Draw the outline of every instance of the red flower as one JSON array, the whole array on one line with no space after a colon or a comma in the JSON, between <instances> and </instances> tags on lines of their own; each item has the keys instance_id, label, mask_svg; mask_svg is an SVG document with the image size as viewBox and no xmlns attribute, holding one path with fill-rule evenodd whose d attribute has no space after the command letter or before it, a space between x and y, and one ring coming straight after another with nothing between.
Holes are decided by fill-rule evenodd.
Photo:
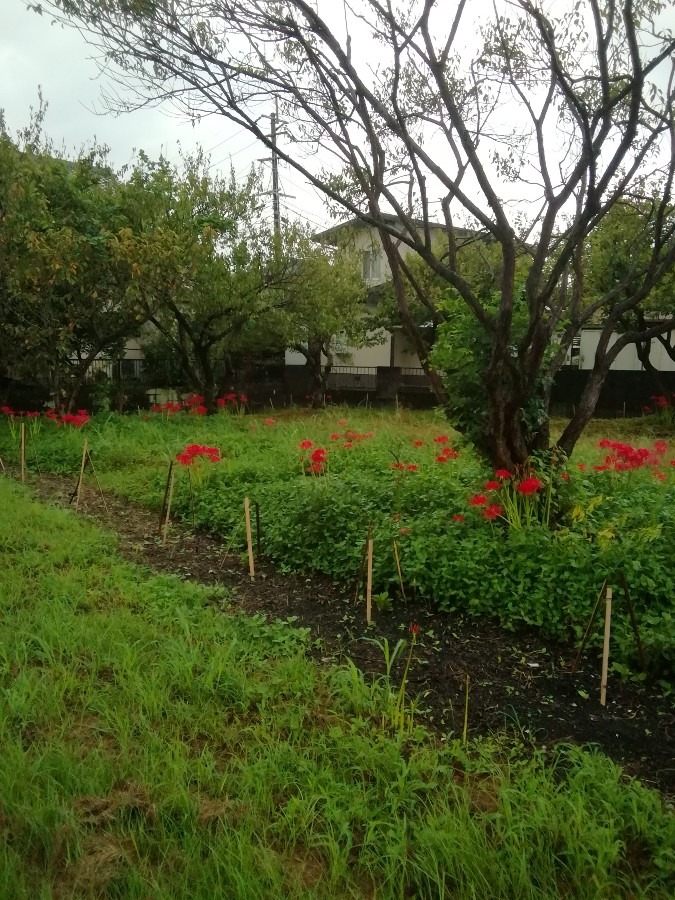
<instances>
[{"instance_id":1,"label":"red flower","mask_svg":"<svg viewBox=\"0 0 675 900\"><path fill-rule=\"evenodd\" d=\"M447 443L449 439L447 435L441 435L434 438L434 442L437 443L441 444L445 444Z\"/></svg>"},{"instance_id":2,"label":"red flower","mask_svg":"<svg viewBox=\"0 0 675 900\"><path fill-rule=\"evenodd\" d=\"M161 405L157 404L153 404L150 409L150 411L156 413L161 412L163 411L163 407Z\"/></svg>"},{"instance_id":3,"label":"red flower","mask_svg":"<svg viewBox=\"0 0 675 900\"><path fill-rule=\"evenodd\" d=\"M326 450L322 448L318 448L310 455L310 459L314 464L319 463L323 464L326 459Z\"/></svg>"},{"instance_id":4,"label":"red flower","mask_svg":"<svg viewBox=\"0 0 675 900\"><path fill-rule=\"evenodd\" d=\"M27 413L27 418L35 418L40 416L40 415L39 411L30 411L28 412Z\"/></svg>"},{"instance_id":5,"label":"red flower","mask_svg":"<svg viewBox=\"0 0 675 900\"><path fill-rule=\"evenodd\" d=\"M517 487L518 492L526 496L531 496L543 488L543 484L537 477L530 477L523 480Z\"/></svg>"},{"instance_id":6,"label":"red flower","mask_svg":"<svg viewBox=\"0 0 675 900\"><path fill-rule=\"evenodd\" d=\"M272 418L266 418L263 423L267 426L273 426L276 424L276 420Z\"/></svg>"},{"instance_id":7,"label":"red flower","mask_svg":"<svg viewBox=\"0 0 675 900\"><path fill-rule=\"evenodd\" d=\"M484 511L484 517L488 520L492 520L498 517L502 514L502 507L496 504L492 504L487 506Z\"/></svg>"},{"instance_id":8,"label":"red flower","mask_svg":"<svg viewBox=\"0 0 675 900\"><path fill-rule=\"evenodd\" d=\"M176 455L176 460L180 465L187 466L191 465L194 458L186 453L181 453Z\"/></svg>"},{"instance_id":9,"label":"red flower","mask_svg":"<svg viewBox=\"0 0 675 900\"><path fill-rule=\"evenodd\" d=\"M444 463L448 461L449 457L448 457L444 455L440 455L436 457L436 462L440 463Z\"/></svg>"},{"instance_id":10,"label":"red flower","mask_svg":"<svg viewBox=\"0 0 675 900\"><path fill-rule=\"evenodd\" d=\"M396 462L391 464L391 468L395 470L401 470L405 469L405 465L401 462Z\"/></svg>"},{"instance_id":11,"label":"red flower","mask_svg":"<svg viewBox=\"0 0 675 900\"><path fill-rule=\"evenodd\" d=\"M654 449L656 453L660 455L664 454L667 450L667 441L654 441Z\"/></svg>"},{"instance_id":12,"label":"red flower","mask_svg":"<svg viewBox=\"0 0 675 900\"><path fill-rule=\"evenodd\" d=\"M484 486L484 489L488 491L495 491L500 489L501 487L500 483L496 481L487 481Z\"/></svg>"},{"instance_id":13,"label":"red flower","mask_svg":"<svg viewBox=\"0 0 675 900\"><path fill-rule=\"evenodd\" d=\"M452 517L452 521L460 523L463 523L465 520L464 516L461 515L461 514L457 514Z\"/></svg>"},{"instance_id":14,"label":"red flower","mask_svg":"<svg viewBox=\"0 0 675 900\"><path fill-rule=\"evenodd\" d=\"M226 398L222 397L217 399L216 402L218 408L222 408L226 406L227 402Z\"/></svg>"},{"instance_id":15,"label":"red flower","mask_svg":"<svg viewBox=\"0 0 675 900\"><path fill-rule=\"evenodd\" d=\"M415 635L419 634L421 629L419 625L412 622L409 626L409 630L411 634L415 636Z\"/></svg>"},{"instance_id":16,"label":"red flower","mask_svg":"<svg viewBox=\"0 0 675 900\"><path fill-rule=\"evenodd\" d=\"M194 409L194 413L201 416L206 415L208 411L206 407L202 405L197 405Z\"/></svg>"},{"instance_id":17,"label":"red flower","mask_svg":"<svg viewBox=\"0 0 675 900\"><path fill-rule=\"evenodd\" d=\"M581 463L578 465L579 470L584 471L586 471L587 467L585 464Z\"/></svg>"},{"instance_id":18,"label":"red flower","mask_svg":"<svg viewBox=\"0 0 675 900\"><path fill-rule=\"evenodd\" d=\"M351 442L346 442L343 446L344 449L352 449L353 445Z\"/></svg>"},{"instance_id":19,"label":"red flower","mask_svg":"<svg viewBox=\"0 0 675 900\"><path fill-rule=\"evenodd\" d=\"M606 438L597 443L600 448L610 448L613 446L613 442Z\"/></svg>"},{"instance_id":20,"label":"red flower","mask_svg":"<svg viewBox=\"0 0 675 900\"><path fill-rule=\"evenodd\" d=\"M413 445L417 447L421 447L425 444L424 443L423 441L418 439L413 441Z\"/></svg>"},{"instance_id":21,"label":"red flower","mask_svg":"<svg viewBox=\"0 0 675 900\"><path fill-rule=\"evenodd\" d=\"M483 506L487 504L487 497L482 494L478 494L469 499L469 504L472 506Z\"/></svg>"},{"instance_id":22,"label":"red flower","mask_svg":"<svg viewBox=\"0 0 675 900\"><path fill-rule=\"evenodd\" d=\"M313 447L313 445L312 441L306 439L302 441L301 441L299 445L301 449L309 449Z\"/></svg>"},{"instance_id":23,"label":"red flower","mask_svg":"<svg viewBox=\"0 0 675 900\"><path fill-rule=\"evenodd\" d=\"M241 394L239 398L239 402L242 404L246 404L248 403L248 399L247 395L243 394Z\"/></svg>"},{"instance_id":24,"label":"red flower","mask_svg":"<svg viewBox=\"0 0 675 900\"><path fill-rule=\"evenodd\" d=\"M408 464L405 468L409 471L417 471L419 467L415 464Z\"/></svg>"},{"instance_id":25,"label":"red flower","mask_svg":"<svg viewBox=\"0 0 675 900\"><path fill-rule=\"evenodd\" d=\"M338 433L334 433L330 435L330 440L335 441L340 439L341 437L342 436Z\"/></svg>"},{"instance_id":26,"label":"red flower","mask_svg":"<svg viewBox=\"0 0 675 900\"><path fill-rule=\"evenodd\" d=\"M323 462L315 462L308 467L308 472L317 474L323 472Z\"/></svg>"},{"instance_id":27,"label":"red flower","mask_svg":"<svg viewBox=\"0 0 675 900\"><path fill-rule=\"evenodd\" d=\"M595 471L604 471L608 470L609 466L605 464L606 465L596 465L593 467Z\"/></svg>"},{"instance_id":28,"label":"red flower","mask_svg":"<svg viewBox=\"0 0 675 900\"><path fill-rule=\"evenodd\" d=\"M495 476L500 479L506 480L507 479L511 479L512 475L509 470L503 469L497 469L495 472Z\"/></svg>"},{"instance_id":29,"label":"red flower","mask_svg":"<svg viewBox=\"0 0 675 900\"><path fill-rule=\"evenodd\" d=\"M664 481L667 477L665 473L664 473L658 472L660 473L655 473L655 477L660 481Z\"/></svg>"},{"instance_id":30,"label":"red flower","mask_svg":"<svg viewBox=\"0 0 675 900\"><path fill-rule=\"evenodd\" d=\"M566 481L569 481L570 477L568 473L566 472L562 472L561 474L561 478Z\"/></svg>"},{"instance_id":31,"label":"red flower","mask_svg":"<svg viewBox=\"0 0 675 900\"><path fill-rule=\"evenodd\" d=\"M670 465L673 466L675 466L675 459L671 459L670 461Z\"/></svg>"}]
</instances>

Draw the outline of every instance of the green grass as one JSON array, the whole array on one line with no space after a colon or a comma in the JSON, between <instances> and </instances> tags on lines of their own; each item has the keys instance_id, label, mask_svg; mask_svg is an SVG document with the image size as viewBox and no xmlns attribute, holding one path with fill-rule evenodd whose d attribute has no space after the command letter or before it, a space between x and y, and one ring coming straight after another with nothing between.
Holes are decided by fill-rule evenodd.
<instances>
[{"instance_id":1,"label":"green grass","mask_svg":"<svg viewBox=\"0 0 675 900\"><path fill-rule=\"evenodd\" d=\"M632 781L624 783L619 769L602 756L573 749L529 756L494 740L464 747L450 737L440 746L420 728L408 739L381 730L382 696L353 669L320 670L306 658L307 632L225 612L228 597L171 577L154 576L117 558L113 538L69 513L36 505L20 487L0 478L0 897L13 900L77 897L174 898L462 898L670 898L675 884L673 819L657 794Z\"/></svg>"}]
</instances>

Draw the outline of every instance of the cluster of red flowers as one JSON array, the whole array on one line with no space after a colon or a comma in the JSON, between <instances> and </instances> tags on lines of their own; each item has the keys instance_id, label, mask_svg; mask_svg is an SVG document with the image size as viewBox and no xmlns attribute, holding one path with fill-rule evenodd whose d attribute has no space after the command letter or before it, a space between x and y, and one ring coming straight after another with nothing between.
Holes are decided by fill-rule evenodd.
<instances>
[{"instance_id":1,"label":"cluster of red flowers","mask_svg":"<svg viewBox=\"0 0 675 900\"><path fill-rule=\"evenodd\" d=\"M447 445L436 458L436 462L441 463L445 463L451 459L455 459L459 457L459 453L455 450ZM438 437L434 441L439 442Z\"/></svg>"},{"instance_id":2,"label":"cluster of red flowers","mask_svg":"<svg viewBox=\"0 0 675 900\"><path fill-rule=\"evenodd\" d=\"M212 462L219 462L221 458L219 449L215 447L210 447L203 445L191 444L186 446L182 452L176 455L176 460L180 465L189 466L198 458L205 458Z\"/></svg>"},{"instance_id":3,"label":"cluster of red flowers","mask_svg":"<svg viewBox=\"0 0 675 900\"><path fill-rule=\"evenodd\" d=\"M152 413L164 413L169 416L183 411L183 404L170 401L168 401L162 404L153 404L150 409Z\"/></svg>"},{"instance_id":4,"label":"cluster of red flowers","mask_svg":"<svg viewBox=\"0 0 675 900\"><path fill-rule=\"evenodd\" d=\"M67 413L60 416L54 409L47 409L44 414L46 418L58 425L71 425L80 429L91 420L88 412L84 409L80 409L75 414ZM40 417L40 411L15 411L7 405L0 407L0 411L8 417L17 418L24 418L32 420L36 419Z\"/></svg>"},{"instance_id":5,"label":"cluster of red flowers","mask_svg":"<svg viewBox=\"0 0 675 900\"><path fill-rule=\"evenodd\" d=\"M230 405L235 406L248 404L248 397L244 393L237 395L237 393L231 392L216 400L218 408L226 408Z\"/></svg>"},{"instance_id":6,"label":"cluster of red flowers","mask_svg":"<svg viewBox=\"0 0 675 900\"><path fill-rule=\"evenodd\" d=\"M594 466L595 471L626 471L648 467L657 467L661 465L668 448L666 441L655 441L652 449L644 447L636 448L626 443L604 439L599 442L599 448L612 451L605 456L605 463Z\"/></svg>"},{"instance_id":7,"label":"cluster of red flowers","mask_svg":"<svg viewBox=\"0 0 675 900\"><path fill-rule=\"evenodd\" d=\"M307 460L303 460L306 464L306 472L312 474L322 474L327 460L327 450L319 447L315 449L309 455ZM313 441L306 439L298 444L302 450L309 450L313 448Z\"/></svg>"},{"instance_id":8,"label":"cluster of red flowers","mask_svg":"<svg viewBox=\"0 0 675 900\"><path fill-rule=\"evenodd\" d=\"M483 517L488 520L493 520L501 515L503 511L502 507L498 504L492 504L488 502L488 497L484 494L475 494L469 501L469 505L482 509ZM489 482L485 485L487 490L494 490L497 488L489 488L486 486L495 482ZM463 521L463 518L455 516L453 521Z\"/></svg>"},{"instance_id":9,"label":"cluster of red flowers","mask_svg":"<svg viewBox=\"0 0 675 900\"><path fill-rule=\"evenodd\" d=\"M544 485L539 479L533 476L530 476L519 483L516 488L519 493L525 496L531 496L543 489Z\"/></svg>"},{"instance_id":10,"label":"cluster of red flowers","mask_svg":"<svg viewBox=\"0 0 675 900\"><path fill-rule=\"evenodd\" d=\"M405 470L413 472L418 470L417 464L408 464L400 462L392 463L391 468L395 470Z\"/></svg>"},{"instance_id":11,"label":"cluster of red flowers","mask_svg":"<svg viewBox=\"0 0 675 900\"><path fill-rule=\"evenodd\" d=\"M658 395L652 396L653 406L645 405L642 409L643 413L648 415L659 410L664 410L672 407L675 403L675 393L669 397L662 395Z\"/></svg>"}]
</instances>

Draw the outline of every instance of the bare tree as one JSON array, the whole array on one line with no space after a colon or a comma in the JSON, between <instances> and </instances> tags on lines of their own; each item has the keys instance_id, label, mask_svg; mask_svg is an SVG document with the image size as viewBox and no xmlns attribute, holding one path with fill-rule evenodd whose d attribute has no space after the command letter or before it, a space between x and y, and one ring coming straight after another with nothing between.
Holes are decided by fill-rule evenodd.
<instances>
[{"instance_id":1,"label":"bare tree","mask_svg":"<svg viewBox=\"0 0 675 900\"><path fill-rule=\"evenodd\" d=\"M108 100L127 107L167 98L197 117L220 113L271 146L262 114L278 99L288 119L289 146L277 153L321 191L337 208L377 228L390 266L400 316L441 402L446 401L442 375L429 367L429 345L410 313L411 296L426 306L434 323L444 314L425 293L405 260L411 249L460 296L491 344L482 377L487 417L481 445L494 462L507 467L523 462L533 450L548 447L548 403L551 382L579 330L588 322L603 322L597 353L581 401L558 443L568 454L592 416L611 363L626 344L667 333L675 324L671 319L612 339L618 322L641 304L675 261L675 224L669 214L675 161L672 54L675 41L663 24L674 4L655 0L497 0L481 20L474 4L413 0L396 8L391 0L343 0L342 6L320 0L151 0L48 0L42 4L78 27L100 52L100 63L124 88ZM584 243L618 200L629 194L653 196L656 183L659 195L648 224L651 254L636 264L627 279L590 304L583 301ZM487 306L462 273L457 254L457 227L480 231L501 248L501 275L496 306ZM518 284L516 260L524 248L532 257L525 283ZM527 309L527 327L514 329L514 311L520 303ZM444 221L443 247L432 241L431 221Z\"/></svg>"}]
</instances>

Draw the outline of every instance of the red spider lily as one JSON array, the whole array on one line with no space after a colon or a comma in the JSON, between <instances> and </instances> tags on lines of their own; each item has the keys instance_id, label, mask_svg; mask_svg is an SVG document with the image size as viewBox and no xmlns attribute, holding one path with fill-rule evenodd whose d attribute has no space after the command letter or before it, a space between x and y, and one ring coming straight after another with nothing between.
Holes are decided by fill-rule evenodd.
<instances>
[{"instance_id":1,"label":"red spider lily","mask_svg":"<svg viewBox=\"0 0 675 900\"><path fill-rule=\"evenodd\" d=\"M452 521L456 522L461 523L465 522L465 518L461 514L457 514L452 517Z\"/></svg>"},{"instance_id":2,"label":"red spider lily","mask_svg":"<svg viewBox=\"0 0 675 900\"><path fill-rule=\"evenodd\" d=\"M651 400L652 399L657 407L661 409L667 408L670 404L670 403L667 397L663 395L657 396L652 396Z\"/></svg>"},{"instance_id":3,"label":"red spider lily","mask_svg":"<svg viewBox=\"0 0 675 900\"><path fill-rule=\"evenodd\" d=\"M405 468L405 464L401 462L395 462L391 464L391 468L394 470L404 470Z\"/></svg>"},{"instance_id":4,"label":"red spider lily","mask_svg":"<svg viewBox=\"0 0 675 900\"><path fill-rule=\"evenodd\" d=\"M496 481L486 481L484 487L485 491L496 491L501 488L501 484Z\"/></svg>"},{"instance_id":5,"label":"red spider lily","mask_svg":"<svg viewBox=\"0 0 675 900\"><path fill-rule=\"evenodd\" d=\"M655 477L660 481L664 481L667 477L666 473L658 472L656 474L655 472Z\"/></svg>"},{"instance_id":6,"label":"red spider lily","mask_svg":"<svg viewBox=\"0 0 675 900\"><path fill-rule=\"evenodd\" d=\"M440 455L436 457L436 462L441 463L446 463L449 459L449 457L444 455Z\"/></svg>"},{"instance_id":7,"label":"red spider lily","mask_svg":"<svg viewBox=\"0 0 675 900\"><path fill-rule=\"evenodd\" d=\"M0 406L0 411L4 414L9 416L13 416L14 412L11 407L7 406L9 405L5 405L1 407Z\"/></svg>"},{"instance_id":8,"label":"red spider lily","mask_svg":"<svg viewBox=\"0 0 675 900\"><path fill-rule=\"evenodd\" d=\"M587 467L585 464L581 463L579 464L577 464L580 471L586 471Z\"/></svg>"},{"instance_id":9,"label":"red spider lily","mask_svg":"<svg viewBox=\"0 0 675 900\"><path fill-rule=\"evenodd\" d=\"M157 404L153 404L150 408L150 412L157 413L162 412L163 408L161 405Z\"/></svg>"},{"instance_id":10,"label":"red spider lily","mask_svg":"<svg viewBox=\"0 0 675 900\"><path fill-rule=\"evenodd\" d=\"M419 634L421 629L419 625L412 622L409 626L409 630L412 635L415 636Z\"/></svg>"},{"instance_id":11,"label":"red spider lily","mask_svg":"<svg viewBox=\"0 0 675 900\"><path fill-rule=\"evenodd\" d=\"M509 479L513 476L510 471L505 469L497 469L495 472L495 476L500 479L505 480Z\"/></svg>"},{"instance_id":12,"label":"red spider lily","mask_svg":"<svg viewBox=\"0 0 675 900\"><path fill-rule=\"evenodd\" d=\"M410 534L411 530L409 527L404 527L399 530L399 534L404 536Z\"/></svg>"},{"instance_id":13,"label":"red spider lily","mask_svg":"<svg viewBox=\"0 0 675 900\"><path fill-rule=\"evenodd\" d=\"M272 418L266 418L263 423L267 426L272 426L276 425L276 420Z\"/></svg>"},{"instance_id":14,"label":"red spider lily","mask_svg":"<svg viewBox=\"0 0 675 900\"><path fill-rule=\"evenodd\" d=\"M334 433L330 435L330 440L332 441L336 441L341 439L341 434L337 433Z\"/></svg>"},{"instance_id":15,"label":"red spider lily","mask_svg":"<svg viewBox=\"0 0 675 900\"><path fill-rule=\"evenodd\" d=\"M180 465L187 466L191 465L193 461L193 457L186 453L180 453L175 456L176 460Z\"/></svg>"},{"instance_id":16,"label":"red spider lily","mask_svg":"<svg viewBox=\"0 0 675 900\"><path fill-rule=\"evenodd\" d=\"M443 444L447 443L449 439L447 435L440 435L436 437L435 436L434 441L436 443Z\"/></svg>"},{"instance_id":17,"label":"red spider lily","mask_svg":"<svg viewBox=\"0 0 675 900\"><path fill-rule=\"evenodd\" d=\"M193 414L202 416L207 414L208 411L206 407L202 405L198 405L193 407L191 411Z\"/></svg>"},{"instance_id":18,"label":"red spider lily","mask_svg":"<svg viewBox=\"0 0 675 900\"><path fill-rule=\"evenodd\" d=\"M486 507L483 514L485 519L489 520L493 520L501 515L503 511L501 506L496 504L491 504Z\"/></svg>"},{"instance_id":19,"label":"red spider lily","mask_svg":"<svg viewBox=\"0 0 675 900\"><path fill-rule=\"evenodd\" d=\"M607 471L610 467L606 464L602 465L596 465L592 468L596 471Z\"/></svg>"},{"instance_id":20,"label":"red spider lily","mask_svg":"<svg viewBox=\"0 0 675 900\"><path fill-rule=\"evenodd\" d=\"M304 439L306 440L301 441L299 445L301 449L306 450L304 449L309 449L313 447L313 442L310 440Z\"/></svg>"},{"instance_id":21,"label":"red spider lily","mask_svg":"<svg viewBox=\"0 0 675 900\"><path fill-rule=\"evenodd\" d=\"M561 474L561 478L566 481L570 481L570 477L568 473L566 472L562 472Z\"/></svg>"},{"instance_id":22,"label":"red spider lily","mask_svg":"<svg viewBox=\"0 0 675 900\"><path fill-rule=\"evenodd\" d=\"M667 450L667 446L668 446L666 441L654 441L654 449L657 454L661 455L665 454Z\"/></svg>"},{"instance_id":23,"label":"red spider lily","mask_svg":"<svg viewBox=\"0 0 675 900\"><path fill-rule=\"evenodd\" d=\"M603 449L612 447L612 441L606 438L599 441L598 446L599 447Z\"/></svg>"},{"instance_id":24,"label":"red spider lily","mask_svg":"<svg viewBox=\"0 0 675 900\"><path fill-rule=\"evenodd\" d=\"M198 458L205 458L212 462L220 462L220 452L218 448L195 444L191 444L186 446L182 452L176 455L176 460L182 465L187 466L191 465Z\"/></svg>"},{"instance_id":25,"label":"red spider lily","mask_svg":"<svg viewBox=\"0 0 675 900\"><path fill-rule=\"evenodd\" d=\"M218 408L222 408L226 406L227 402L225 398L224 397L216 399L216 404Z\"/></svg>"},{"instance_id":26,"label":"red spider lily","mask_svg":"<svg viewBox=\"0 0 675 900\"><path fill-rule=\"evenodd\" d=\"M324 468L322 462L313 462L308 468L308 472L315 474L322 473Z\"/></svg>"},{"instance_id":27,"label":"red spider lily","mask_svg":"<svg viewBox=\"0 0 675 900\"><path fill-rule=\"evenodd\" d=\"M310 456L311 463L318 464L318 463L323 464L326 460L326 455L327 451L322 448L317 448Z\"/></svg>"},{"instance_id":28,"label":"red spider lily","mask_svg":"<svg viewBox=\"0 0 675 900\"><path fill-rule=\"evenodd\" d=\"M63 414L60 421L64 424L71 425L78 428L81 428L90 421L89 417L88 415L72 414Z\"/></svg>"},{"instance_id":29,"label":"red spider lily","mask_svg":"<svg viewBox=\"0 0 675 900\"><path fill-rule=\"evenodd\" d=\"M343 444L343 449L351 449L353 448L353 444L351 442L347 442Z\"/></svg>"},{"instance_id":30,"label":"red spider lily","mask_svg":"<svg viewBox=\"0 0 675 900\"><path fill-rule=\"evenodd\" d=\"M544 486L542 482L536 477L530 477L523 480L517 487L518 492L525 496L530 496L541 490Z\"/></svg>"},{"instance_id":31,"label":"red spider lily","mask_svg":"<svg viewBox=\"0 0 675 900\"><path fill-rule=\"evenodd\" d=\"M425 444L424 443L423 441L418 439L419 440L415 440L412 442L415 447L421 447Z\"/></svg>"},{"instance_id":32,"label":"red spider lily","mask_svg":"<svg viewBox=\"0 0 675 900\"><path fill-rule=\"evenodd\" d=\"M485 495L481 494L477 494L470 498L469 503L472 506L476 507L481 506L486 506L488 499Z\"/></svg>"},{"instance_id":33,"label":"red spider lily","mask_svg":"<svg viewBox=\"0 0 675 900\"><path fill-rule=\"evenodd\" d=\"M418 471L418 466L415 464L407 464L405 468L409 471Z\"/></svg>"},{"instance_id":34,"label":"red spider lily","mask_svg":"<svg viewBox=\"0 0 675 900\"><path fill-rule=\"evenodd\" d=\"M32 419L36 418L40 416L40 412L38 411L30 411L26 413L27 418Z\"/></svg>"},{"instance_id":35,"label":"red spider lily","mask_svg":"<svg viewBox=\"0 0 675 900\"><path fill-rule=\"evenodd\" d=\"M671 466L675 466L675 459L672 459L669 461Z\"/></svg>"}]
</instances>

